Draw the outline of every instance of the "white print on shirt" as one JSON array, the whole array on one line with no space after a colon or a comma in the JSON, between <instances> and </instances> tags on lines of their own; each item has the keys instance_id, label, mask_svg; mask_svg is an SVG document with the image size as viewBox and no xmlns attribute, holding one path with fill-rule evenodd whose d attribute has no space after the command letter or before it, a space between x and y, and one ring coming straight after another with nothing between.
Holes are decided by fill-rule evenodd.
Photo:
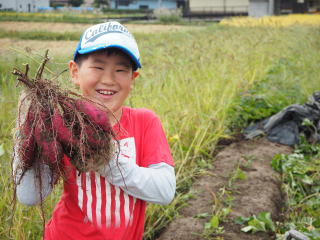
<instances>
[{"instance_id":1,"label":"white print on shirt","mask_svg":"<svg viewBox=\"0 0 320 240\"><path fill-rule=\"evenodd\" d=\"M104 227L108 228L112 227L119 228L119 227L131 225L133 221L133 214L136 201L134 197L128 195L121 189L109 183L106 179L95 172L80 173L76 170L76 181L78 192L78 205L86 217L85 220L89 221L100 227ZM134 137L119 140L120 149L120 153L114 155L118 155L119 160L124 158L128 161L136 161L136 151Z\"/></svg>"}]
</instances>

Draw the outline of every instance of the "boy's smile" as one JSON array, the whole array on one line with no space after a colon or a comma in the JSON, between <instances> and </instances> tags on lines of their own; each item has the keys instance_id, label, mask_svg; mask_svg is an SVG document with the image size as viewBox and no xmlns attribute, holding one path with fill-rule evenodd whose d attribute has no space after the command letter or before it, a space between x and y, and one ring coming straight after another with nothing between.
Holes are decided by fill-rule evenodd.
<instances>
[{"instance_id":1,"label":"boy's smile","mask_svg":"<svg viewBox=\"0 0 320 240\"><path fill-rule=\"evenodd\" d=\"M114 123L121 118L121 108L129 94L132 88L135 79L138 75L138 72L133 72L129 58L123 54L112 54L108 55L105 51L99 51L92 53L79 65L72 60L69 64L70 72L73 82L80 87L81 92L86 97L94 101L101 103L112 111L117 119L110 118L111 123Z\"/></svg>"}]
</instances>

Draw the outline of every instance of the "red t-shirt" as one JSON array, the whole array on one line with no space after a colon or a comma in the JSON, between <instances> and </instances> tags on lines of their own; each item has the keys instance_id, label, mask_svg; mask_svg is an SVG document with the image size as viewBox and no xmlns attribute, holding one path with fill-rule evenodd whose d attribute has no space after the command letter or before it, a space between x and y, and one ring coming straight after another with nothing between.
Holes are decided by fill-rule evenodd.
<instances>
[{"instance_id":1,"label":"red t-shirt","mask_svg":"<svg viewBox=\"0 0 320 240\"><path fill-rule=\"evenodd\" d=\"M97 240L139 240L143 237L146 202L125 193L122 189L111 184L103 177L95 172L80 173L72 166L67 158L63 158L68 176L64 183L64 192L53 213L52 219L47 223L45 231L45 240L69 240L71 239L82 240L92 239ZM173 165L171 154L160 120L154 113L146 109L134 109L127 107L123 107L123 112L119 123L114 126L114 130L117 134L120 145L120 157L128 159L128 161L135 161L137 165L144 167L162 162Z\"/></svg>"}]
</instances>

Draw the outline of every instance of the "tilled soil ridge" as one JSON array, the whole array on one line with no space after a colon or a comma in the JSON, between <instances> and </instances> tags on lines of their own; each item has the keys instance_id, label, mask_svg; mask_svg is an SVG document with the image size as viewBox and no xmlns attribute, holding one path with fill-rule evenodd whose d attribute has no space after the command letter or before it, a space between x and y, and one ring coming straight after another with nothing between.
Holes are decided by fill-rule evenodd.
<instances>
[{"instance_id":1,"label":"tilled soil ridge","mask_svg":"<svg viewBox=\"0 0 320 240\"><path fill-rule=\"evenodd\" d=\"M191 189L195 197L188 202L188 206L182 209L179 217L175 219L157 240L199 240L204 238L201 235L204 229L204 224L210 219L204 219L196 218L199 214L208 213L212 213L214 199L222 189L228 189L230 183L230 179L234 174L235 169L240 168L245 174L247 178L244 180L237 180L232 182L232 195L234 198L232 201L232 212L228 217L228 221L223 225L224 229L224 233L219 236L226 240L256 240L273 239L273 237L265 233L253 234L244 233L240 230L243 226L235 224L233 219L238 216L248 217L263 211L270 212L273 219L278 220L282 205L281 186L279 175L272 169L270 164L273 157L277 154L283 153L287 154L291 152L291 148L286 146L270 142L265 139L260 139L256 140L235 142L226 147L218 153L213 162L213 169L207 174L196 181Z\"/></svg>"}]
</instances>

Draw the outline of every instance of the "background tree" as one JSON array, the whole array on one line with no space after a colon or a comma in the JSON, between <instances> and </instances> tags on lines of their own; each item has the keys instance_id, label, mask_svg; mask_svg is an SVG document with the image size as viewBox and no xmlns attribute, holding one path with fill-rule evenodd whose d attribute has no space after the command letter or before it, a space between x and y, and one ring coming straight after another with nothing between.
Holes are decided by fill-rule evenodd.
<instances>
[{"instance_id":1,"label":"background tree","mask_svg":"<svg viewBox=\"0 0 320 240\"><path fill-rule=\"evenodd\" d=\"M109 7L110 5L110 0L94 0L94 6L97 7Z\"/></svg>"},{"instance_id":2,"label":"background tree","mask_svg":"<svg viewBox=\"0 0 320 240\"><path fill-rule=\"evenodd\" d=\"M71 6L75 7L79 7L82 3L83 5L84 0L68 0L68 2Z\"/></svg>"}]
</instances>

